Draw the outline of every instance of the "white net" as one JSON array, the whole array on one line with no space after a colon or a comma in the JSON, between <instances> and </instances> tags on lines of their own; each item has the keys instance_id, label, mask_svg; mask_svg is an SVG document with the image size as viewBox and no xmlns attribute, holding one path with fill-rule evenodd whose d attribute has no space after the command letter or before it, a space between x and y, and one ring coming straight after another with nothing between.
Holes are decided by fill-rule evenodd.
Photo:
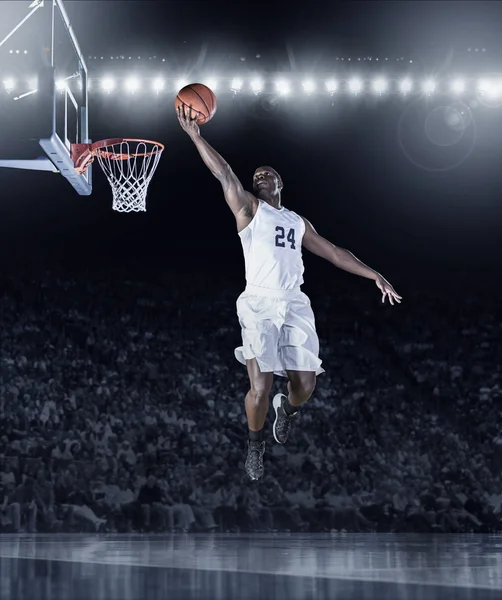
<instances>
[{"instance_id":1,"label":"white net","mask_svg":"<svg viewBox=\"0 0 502 600\"><path fill-rule=\"evenodd\" d=\"M113 194L113 210L120 212L135 212L146 211L146 200L148 187L158 165L163 149L161 144L144 140L123 140L118 143L101 148L95 153L101 167L105 173L111 186Z\"/></svg>"}]
</instances>

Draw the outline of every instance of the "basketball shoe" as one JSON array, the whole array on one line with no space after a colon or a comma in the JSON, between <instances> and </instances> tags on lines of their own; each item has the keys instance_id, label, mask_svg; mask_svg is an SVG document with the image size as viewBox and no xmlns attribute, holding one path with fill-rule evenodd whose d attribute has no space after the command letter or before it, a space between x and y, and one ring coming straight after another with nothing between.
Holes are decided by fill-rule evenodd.
<instances>
[{"instance_id":1,"label":"basketball shoe","mask_svg":"<svg viewBox=\"0 0 502 600\"><path fill-rule=\"evenodd\" d=\"M265 449L265 442L260 442L248 440L248 450L245 468L247 474L250 480L257 481L263 477L264 472L263 457Z\"/></svg>"},{"instance_id":2,"label":"basketball shoe","mask_svg":"<svg viewBox=\"0 0 502 600\"><path fill-rule=\"evenodd\" d=\"M283 444L287 441L292 425L298 413L296 412L289 416L284 409L284 404L287 398L284 394L277 394L273 399L273 407L276 414L273 426L273 434L276 442Z\"/></svg>"}]
</instances>

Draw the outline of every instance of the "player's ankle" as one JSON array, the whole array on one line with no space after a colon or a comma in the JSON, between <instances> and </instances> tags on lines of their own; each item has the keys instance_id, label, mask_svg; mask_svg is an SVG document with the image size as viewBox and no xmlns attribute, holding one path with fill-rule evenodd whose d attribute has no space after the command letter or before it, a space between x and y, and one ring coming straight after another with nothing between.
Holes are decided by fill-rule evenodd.
<instances>
[{"instance_id":1,"label":"player's ankle","mask_svg":"<svg viewBox=\"0 0 502 600\"><path fill-rule=\"evenodd\" d=\"M296 413L299 409L299 407L297 406L293 406L290 402L288 398L286 397L283 404L283 409L287 416L291 416Z\"/></svg>"},{"instance_id":2,"label":"player's ankle","mask_svg":"<svg viewBox=\"0 0 502 600\"><path fill-rule=\"evenodd\" d=\"M262 429L258 431L254 431L250 429L248 431L248 437L249 441L259 442L261 443L264 439L264 428L262 428Z\"/></svg>"}]
</instances>

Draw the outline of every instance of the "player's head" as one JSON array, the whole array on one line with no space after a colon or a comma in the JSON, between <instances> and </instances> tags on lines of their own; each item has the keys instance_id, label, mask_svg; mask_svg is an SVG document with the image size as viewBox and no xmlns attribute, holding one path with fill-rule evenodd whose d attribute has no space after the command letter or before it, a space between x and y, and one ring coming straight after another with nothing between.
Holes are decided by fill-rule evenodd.
<instances>
[{"instance_id":1,"label":"player's head","mask_svg":"<svg viewBox=\"0 0 502 600\"><path fill-rule=\"evenodd\" d=\"M257 168L253 177L253 188L256 194L259 196L263 194L268 195L274 195L278 193L282 190L283 186L282 178L276 170L269 166L262 166Z\"/></svg>"}]
</instances>

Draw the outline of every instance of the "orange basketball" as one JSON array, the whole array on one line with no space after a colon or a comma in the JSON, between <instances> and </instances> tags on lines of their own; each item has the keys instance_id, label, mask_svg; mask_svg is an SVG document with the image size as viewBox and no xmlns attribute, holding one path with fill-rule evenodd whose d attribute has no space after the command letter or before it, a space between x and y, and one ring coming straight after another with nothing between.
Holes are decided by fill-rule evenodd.
<instances>
[{"instance_id":1,"label":"orange basketball","mask_svg":"<svg viewBox=\"0 0 502 600\"><path fill-rule=\"evenodd\" d=\"M182 88L178 93L175 102L176 111L179 106L186 106L191 107L191 111L197 113L197 123L201 125L208 122L214 115L217 107L216 98L212 90L203 84L197 83L192 83Z\"/></svg>"}]
</instances>

